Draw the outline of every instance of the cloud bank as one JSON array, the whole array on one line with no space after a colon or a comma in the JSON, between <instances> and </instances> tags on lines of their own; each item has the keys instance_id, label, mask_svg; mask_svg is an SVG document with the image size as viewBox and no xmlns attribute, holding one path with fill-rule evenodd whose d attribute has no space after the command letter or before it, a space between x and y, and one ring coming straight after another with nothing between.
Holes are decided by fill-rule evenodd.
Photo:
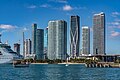
<instances>
[{"instance_id":1,"label":"cloud bank","mask_svg":"<svg viewBox=\"0 0 120 80\"><path fill-rule=\"evenodd\" d=\"M0 24L0 29L7 29L5 30L14 29L18 27L12 25Z\"/></svg>"}]
</instances>

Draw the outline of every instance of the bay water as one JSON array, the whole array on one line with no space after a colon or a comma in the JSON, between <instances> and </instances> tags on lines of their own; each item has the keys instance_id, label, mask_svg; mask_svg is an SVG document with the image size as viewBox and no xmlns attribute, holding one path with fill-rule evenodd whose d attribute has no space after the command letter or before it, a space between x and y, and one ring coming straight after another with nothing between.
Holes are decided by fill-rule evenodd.
<instances>
[{"instance_id":1,"label":"bay water","mask_svg":"<svg viewBox=\"0 0 120 80\"><path fill-rule=\"evenodd\" d=\"M82 64L72 64L66 67L65 64L31 64L30 67L22 68L14 68L12 65L8 64L0 64L0 80L120 80L120 68L87 68Z\"/></svg>"}]
</instances>

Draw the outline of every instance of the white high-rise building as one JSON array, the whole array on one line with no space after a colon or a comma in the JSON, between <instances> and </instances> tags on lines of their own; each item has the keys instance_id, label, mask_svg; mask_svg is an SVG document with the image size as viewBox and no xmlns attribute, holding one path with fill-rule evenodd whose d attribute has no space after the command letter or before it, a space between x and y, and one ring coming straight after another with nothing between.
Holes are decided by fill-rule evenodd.
<instances>
[{"instance_id":1,"label":"white high-rise building","mask_svg":"<svg viewBox=\"0 0 120 80\"><path fill-rule=\"evenodd\" d=\"M25 45L25 50L24 48L25 52L24 50L25 53L25 57L24 55L25 58L31 54L31 40L30 39L26 39L24 43Z\"/></svg>"},{"instance_id":2,"label":"white high-rise building","mask_svg":"<svg viewBox=\"0 0 120 80\"><path fill-rule=\"evenodd\" d=\"M54 21L49 21L48 26L48 59L53 60L54 59L58 59L65 60L67 52L67 23L65 21L61 20L58 20Z\"/></svg>"},{"instance_id":3,"label":"white high-rise building","mask_svg":"<svg viewBox=\"0 0 120 80\"><path fill-rule=\"evenodd\" d=\"M82 55L89 55L90 53L90 28L88 26L84 26L83 28L82 26Z\"/></svg>"},{"instance_id":4,"label":"white high-rise building","mask_svg":"<svg viewBox=\"0 0 120 80\"><path fill-rule=\"evenodd\" d=\"M93 54L99 54L100 56L100 54L104 55L105 53L105 14L102 12L98 14L94 14L93 19Z\"/></svg>"}]
</instances>

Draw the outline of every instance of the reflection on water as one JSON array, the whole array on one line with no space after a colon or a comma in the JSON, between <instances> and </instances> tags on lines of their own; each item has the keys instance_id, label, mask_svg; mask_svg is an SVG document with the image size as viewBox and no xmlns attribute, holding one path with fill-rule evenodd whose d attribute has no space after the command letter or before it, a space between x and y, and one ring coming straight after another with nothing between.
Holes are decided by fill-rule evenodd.
<instances>
[{"instance_id":1,"label":"reflection on water","mask_svg":"<svg viewBox=\"0 0 120 80\"><path fill-rule=\"evenodd\" d=\"M43 64L41 65L38 64L34 65L30 65L30 67L26 68L13 68L12 65L0 65L0 80L120 80L120 69L118 68L87 68L83 66L85 65L80 65L74 64L76 65L70 65L66 67L66 66L62 64L58 65L56 64L52 64L46 65L48 64Z\"/></svg>"}]
</instances>

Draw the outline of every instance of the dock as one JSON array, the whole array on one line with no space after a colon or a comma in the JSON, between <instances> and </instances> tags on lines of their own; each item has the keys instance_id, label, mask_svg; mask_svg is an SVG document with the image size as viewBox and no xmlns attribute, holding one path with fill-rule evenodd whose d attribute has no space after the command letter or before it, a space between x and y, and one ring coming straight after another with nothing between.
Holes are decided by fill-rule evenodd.
<instances>
[{"instance_id":1,"label":"dock","mask_svg":"<svg viewBox=\"0 0 120 80\"><path fill-rule=\"evenodd\" d=\"M120 68L120 63L113 63L103 62L100 62L96 63L85 63L85 66L88 68Z\"/></svg>"}]
</instances>

